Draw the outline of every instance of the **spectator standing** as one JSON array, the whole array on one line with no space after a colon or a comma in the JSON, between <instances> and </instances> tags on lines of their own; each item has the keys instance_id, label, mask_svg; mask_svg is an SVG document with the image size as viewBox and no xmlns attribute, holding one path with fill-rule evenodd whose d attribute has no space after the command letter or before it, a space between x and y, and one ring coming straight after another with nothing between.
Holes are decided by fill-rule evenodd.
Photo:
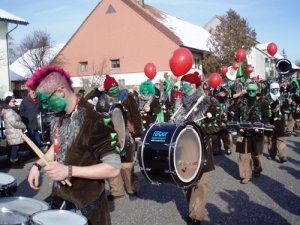
<instances>
[{"instance_id":1,"label":"spectator standing","mask_svg":"<svg viewBox=\"0 0 300 225\"><path fill-rule=\"evenodd\" d=\"M24 166L20 165L20 161L18 155L19 145L23 143L24 141L21 135L20 133L19 135L18 129L26 129L25 125L22 121L20 115L16 112L15 107L16 101L14 97L12 96L7 96L4 102L4 106L1 112L1 117L5 124L6 134L7 143L11 149L10 161L12 162L12 168L15 169L22 169L23 167Z\"/></svg>"},{"instance_id":2,"label":"spectator standing","mask_svg":"<svg viewBox=\"0 0 300 225\"><path fill-rule=\"evenodd\" d=\"M38 130L38 123L37 118L41 111L40 103L36 95L35 91L31 90L30 90L28 96L23 99L20 105L19 112L22 119L22 120L27 127L28 131L29 131L27 135L28 135L31 140L39 147L41 147L41 138L40 134Z\"/></svg>"}]
</instances>

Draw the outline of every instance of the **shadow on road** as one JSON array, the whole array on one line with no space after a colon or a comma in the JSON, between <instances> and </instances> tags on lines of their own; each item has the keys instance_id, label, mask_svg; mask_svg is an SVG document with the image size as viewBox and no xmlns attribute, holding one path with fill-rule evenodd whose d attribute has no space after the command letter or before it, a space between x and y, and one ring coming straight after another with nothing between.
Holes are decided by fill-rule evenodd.
<instances>
[{"instance_id":1,"label":"shadow on road","mask_svg":"<svg viewBox=\"0 0 300 225\"><path fill-rule=\"evenodd\" d=\"M223 212L215 205L207 202L206 208L208 212L208 217L210 220L209 224L214 224L223 225L227 224L234 225L241 225L239 224L247 225L251 225L255 224L264 225L276 224L285 225L291 224L284 218L281 215L266 207L258 204L254 202L250 201L249 197L244 191L240 190L236 191L228 190L224 190L224 192L218 192L219 197L228 203L228 212Z\"/></svg>"}]
</instances>

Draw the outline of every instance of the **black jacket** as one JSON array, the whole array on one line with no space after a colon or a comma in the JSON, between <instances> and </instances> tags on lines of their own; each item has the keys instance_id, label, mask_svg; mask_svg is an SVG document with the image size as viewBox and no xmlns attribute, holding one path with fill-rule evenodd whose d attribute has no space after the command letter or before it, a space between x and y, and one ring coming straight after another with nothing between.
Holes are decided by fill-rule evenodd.
<instances>
[{"instance_id":1,"label":"black jacket","mask_svg":"<svg viewBox=\"0 0 300 225\"><path fill-rule=\"evenodd\" d=\"M37 117L40 112L40 108L41 109L39 101L35 104L31 99L29 95L22 100L19 110L19 112L23 122L24 122L28 129L33 130L37 130Z\"/></svg>"}]
</instances>

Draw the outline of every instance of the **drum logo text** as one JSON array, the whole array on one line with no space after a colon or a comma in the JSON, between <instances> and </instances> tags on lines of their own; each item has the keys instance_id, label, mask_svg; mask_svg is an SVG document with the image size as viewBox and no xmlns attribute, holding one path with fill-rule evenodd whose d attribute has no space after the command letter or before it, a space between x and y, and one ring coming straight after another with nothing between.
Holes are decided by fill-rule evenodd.
<instances>
[{"instance_id":1,"label":"drum logo text","mask_svg":"<svg viewBox=\"0 0 300 225\"><path fill-rule=\"evenodd\" d=\"M152 139L150 140L155 141L165 141L166 137L169 132L155 131L152 136Z\"/></svg>"}]
</instances>

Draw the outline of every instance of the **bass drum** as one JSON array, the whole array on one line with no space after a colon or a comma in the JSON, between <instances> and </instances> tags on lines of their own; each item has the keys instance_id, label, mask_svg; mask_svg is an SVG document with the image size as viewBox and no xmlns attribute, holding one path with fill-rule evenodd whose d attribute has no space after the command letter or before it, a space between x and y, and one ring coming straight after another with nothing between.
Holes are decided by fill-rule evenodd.
<instances>
[{"instance_id":1,"label":"bass drum","mask_svg":"<svg viewBox=\"0 0 300 225\"><path fill-rule=\"evenodd\" d=\"M153 184L173 184L184 189L196 184L200 179L203 173L203 169L205 165L204 141L200 131L196 124L192 122L188 122L180 124L166 123L156 123L149 126L143 135L140 148L138 154L139 163L142 173L147 180Z\"/></svg>"},{"instance_id":2,"label":"bass drum","mask_svg":"<svg viewBox=\"0 0 300 225\"><path fill-rule=\"evenodd\" d=\"M123 107L120 103L112 103L109 110L109 116L111 117L114 127L114 128L118 135L120 147L120 154L121 156L125 156L127 149L129 145L129 135L127 123L126 115L125 111Z\"/></svg>"}]
</instances>

